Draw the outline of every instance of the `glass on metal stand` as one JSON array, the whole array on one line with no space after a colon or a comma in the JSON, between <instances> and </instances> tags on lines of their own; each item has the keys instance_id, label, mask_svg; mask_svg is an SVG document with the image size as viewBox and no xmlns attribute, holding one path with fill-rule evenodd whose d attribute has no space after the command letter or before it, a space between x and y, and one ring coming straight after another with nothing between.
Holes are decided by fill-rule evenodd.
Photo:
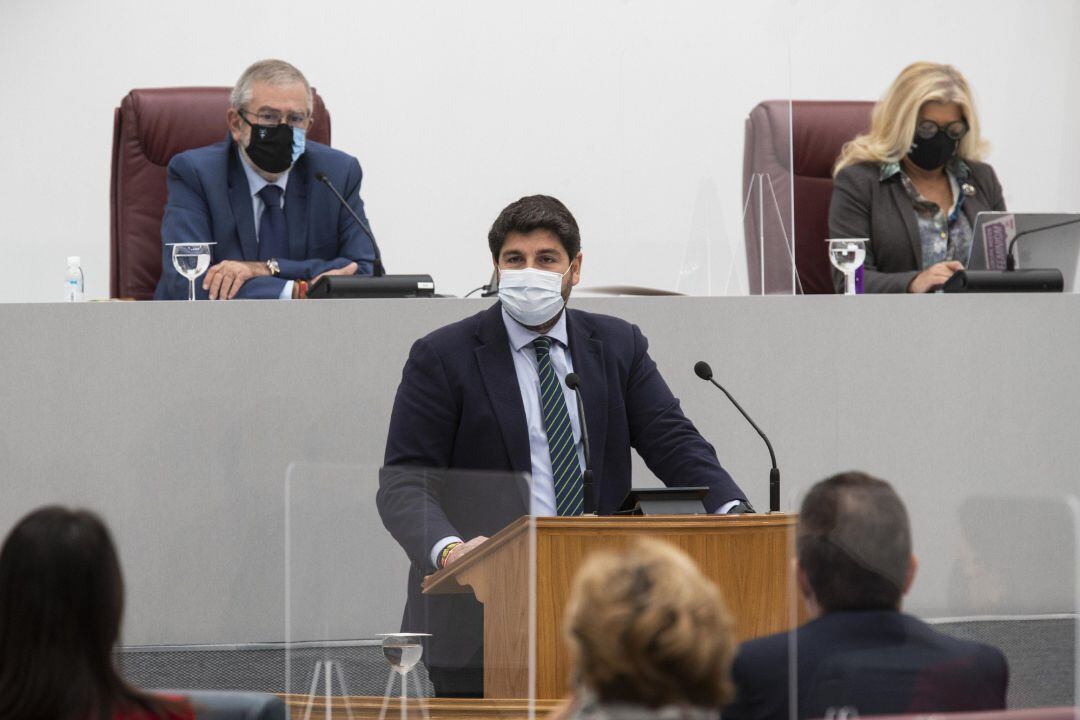
<instances>
[{"instance_id":1,"label":"glass on metal stand","mask_svg":"<svg viewBox=\"0 0 1080 720\"><path fill-rule=\"evenodd\" d=\"M189 288L188 301L195 301L195 280L208 270L211 259L211 246L217 244L212 242L197 242L193 243L172 243L172 259L173 265L177 272L189 280Z\"/></svg>"},{"instance_id":2,"label":"glass on metal stand","mask_svg":"<svg viewBox=\"0 0 1080 720\"><path fill-rule=\"evenodd\" d=\"M430 718L422 698L423 694L419 681L414 674L410 676L410 672L422 658L423 648L420 638L433 637L427 633L381 633L383 654L391 669L378 720L384 720L391 699L390 694L394 679L399 674L401 678L400 701L400 719L404 720L407 716L407 689L408 681L411 677L415 684L419 707L424 718Z\"/></svg>"},{"instance_id":3,"label":"glass on metal stand","mask_svg":"<svg viewBox=\"0 0 1080 720\"><path fill-rule=\"evenodd\" d=\"M856 295L856 273L865 261L867 239L828 239L829 259L833 266L845 275L845 295Z\"/></svg>"}]
</instances>

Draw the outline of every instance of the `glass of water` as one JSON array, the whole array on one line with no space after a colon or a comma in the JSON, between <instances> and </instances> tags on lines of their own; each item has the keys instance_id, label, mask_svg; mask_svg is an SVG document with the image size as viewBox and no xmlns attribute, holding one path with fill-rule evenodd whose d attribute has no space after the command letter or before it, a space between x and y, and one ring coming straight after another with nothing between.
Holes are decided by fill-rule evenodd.
<instances>
[{"instance_id":1,"label":"glass of water","mask_svg":"<svg viewBox=\"0 0 1080 720\"><path fill-rule=\"evenodd\" d=\"M827 239L830 263L845 275L845 295L856 295L855 280L856 271L864 264L868 239L855 238L855 239Z\"/></svg>"},{"instance_id":2,"label":"glass of water","mask_svg":"<svg viewBox=\"0 0 1080 720\"><path fill-rule=\"evenodd\" d=\"M172 259L173 265L177 272L189 280L189 301L195 301L195 280L208 270L211 258L211 246L217 244L210 242L198 242L196 243L180 243L172 244Z\"/></svg>"},{"instance_id":3,"label":"glass of water","mask_svg":"<svg viewBox=\"0 0 1080 720\"><path fill-rule=\"evenodd\" d=\"M390 676L379 720L384 720L388 703L390 698L389 693L396 673L401 676L400 709L401 720L406 720L407 714L407 682L409 673L421 659L423 651L422 638L431 637L429 633L388 633L376 635L382 639L381 644L384 656L393 671ZM418 698L420 693L419 681L414 680L416 683ZM426 718L426 710L421 706Z\"/></svg>"}]
</instances>

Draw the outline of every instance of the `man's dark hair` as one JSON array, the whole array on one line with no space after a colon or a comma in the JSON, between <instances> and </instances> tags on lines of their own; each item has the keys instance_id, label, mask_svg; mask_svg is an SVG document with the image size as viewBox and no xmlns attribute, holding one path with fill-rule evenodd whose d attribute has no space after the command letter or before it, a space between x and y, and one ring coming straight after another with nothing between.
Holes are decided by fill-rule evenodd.
<instances>
[{"instance_id":1,"label":"man's dark hair","mask_svg":"<svg viewBox=\"0 0 1080 720\"><path fill-rule=\"evenodd\" d=\"M816 484L803 500L798 521L797 540L797 555L818 603L827 612L846 610L899 609L911 555L911 536L908 516L903 503L889 483L860 472L846 472L828 478Z\"/></svg>"},{"instance_id":2,"label":"man's dark hair","mask_svg":"<svg viewBox=\"0 0 1080 720\"><path fill-rule=\"evenodd\" d=\"M540 229L548 230L557 236L572 262L579 252L581 244L579 228L573 216L563 203L554 197L543 195L534 195L521 198L507 206L500 214L490 229L488 237L492 257L497 261L502 247L508 235L513 232L524 234Z\"/></svg>"}]
</instances>

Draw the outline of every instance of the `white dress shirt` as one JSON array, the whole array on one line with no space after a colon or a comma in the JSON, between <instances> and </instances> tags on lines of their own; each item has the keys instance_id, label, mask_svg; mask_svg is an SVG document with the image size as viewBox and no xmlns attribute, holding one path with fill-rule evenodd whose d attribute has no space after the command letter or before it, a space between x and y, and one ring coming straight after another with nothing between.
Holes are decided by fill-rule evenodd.
<instances>
[{"instance_id":1,"label":"white dress shirt","mask_svg":"<svg viewBox=\"0 0 1080 720\"><path fill-rule=\"evenodd\" d=\"M542 334L528 329L513 319L504 308L501 313L507 331L517 379L525 411L530 447L531 471L531 514L535 516L553 516L557 514L553 475L551 467L550 450L540 401L538 360L532 342ZM552 366L565 398L579 463L584 471L585 466L579 421L576 393L565 385L564 378L573 371L564 311L557 322L545 335L553 339L550 351ZM460 537L450 536L435 542L431 555L432 565L437 568L439 555L450 543L463 541ZM717 509L716 514L725 514L738 504L740 500L731 500Z\"/></svg>"}]
</instances>

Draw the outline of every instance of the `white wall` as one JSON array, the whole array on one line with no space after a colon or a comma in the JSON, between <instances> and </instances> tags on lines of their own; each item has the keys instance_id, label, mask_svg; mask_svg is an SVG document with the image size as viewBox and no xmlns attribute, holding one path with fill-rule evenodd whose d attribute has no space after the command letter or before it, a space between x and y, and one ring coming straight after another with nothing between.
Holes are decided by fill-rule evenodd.
<instances>
[{"instance_id":1,"label":"white wall","mask_svg":"<svg viewBox=\"0 0 1080 720\"><path fill-rule=\"evenodd\" d=\"M555 193L576 213L584 234L586 284L630 283L676 288L687 248L711 242L709 265L680 287L717 293L745 291L740 225L743 118L761 98L786 97L875 99L907 62L922 58L953 62L965 71L976 90L994 162L1014 209L1080 209L1080 186L1066 172L1080 164L1080 11L1072 0L909 0L903 3L856 0L758 0L739 4L709 0L594 0L590 2L384 2L337 0L308 4L265 0L261 3L3 0L0 4L0 96L8 118L0 183L0 301L52 301L60 297L65 255L82 255L91 297L108 293L108 194L112 110L131 87L231 84L250 60L277 55L298 64L324 95L334 117L334 145L359 156L366 173L363 195L391 272L431 271L442 291L461 293L487 280L486 230L503 205L525 193Z\"/></svg>"}]
</instances>

